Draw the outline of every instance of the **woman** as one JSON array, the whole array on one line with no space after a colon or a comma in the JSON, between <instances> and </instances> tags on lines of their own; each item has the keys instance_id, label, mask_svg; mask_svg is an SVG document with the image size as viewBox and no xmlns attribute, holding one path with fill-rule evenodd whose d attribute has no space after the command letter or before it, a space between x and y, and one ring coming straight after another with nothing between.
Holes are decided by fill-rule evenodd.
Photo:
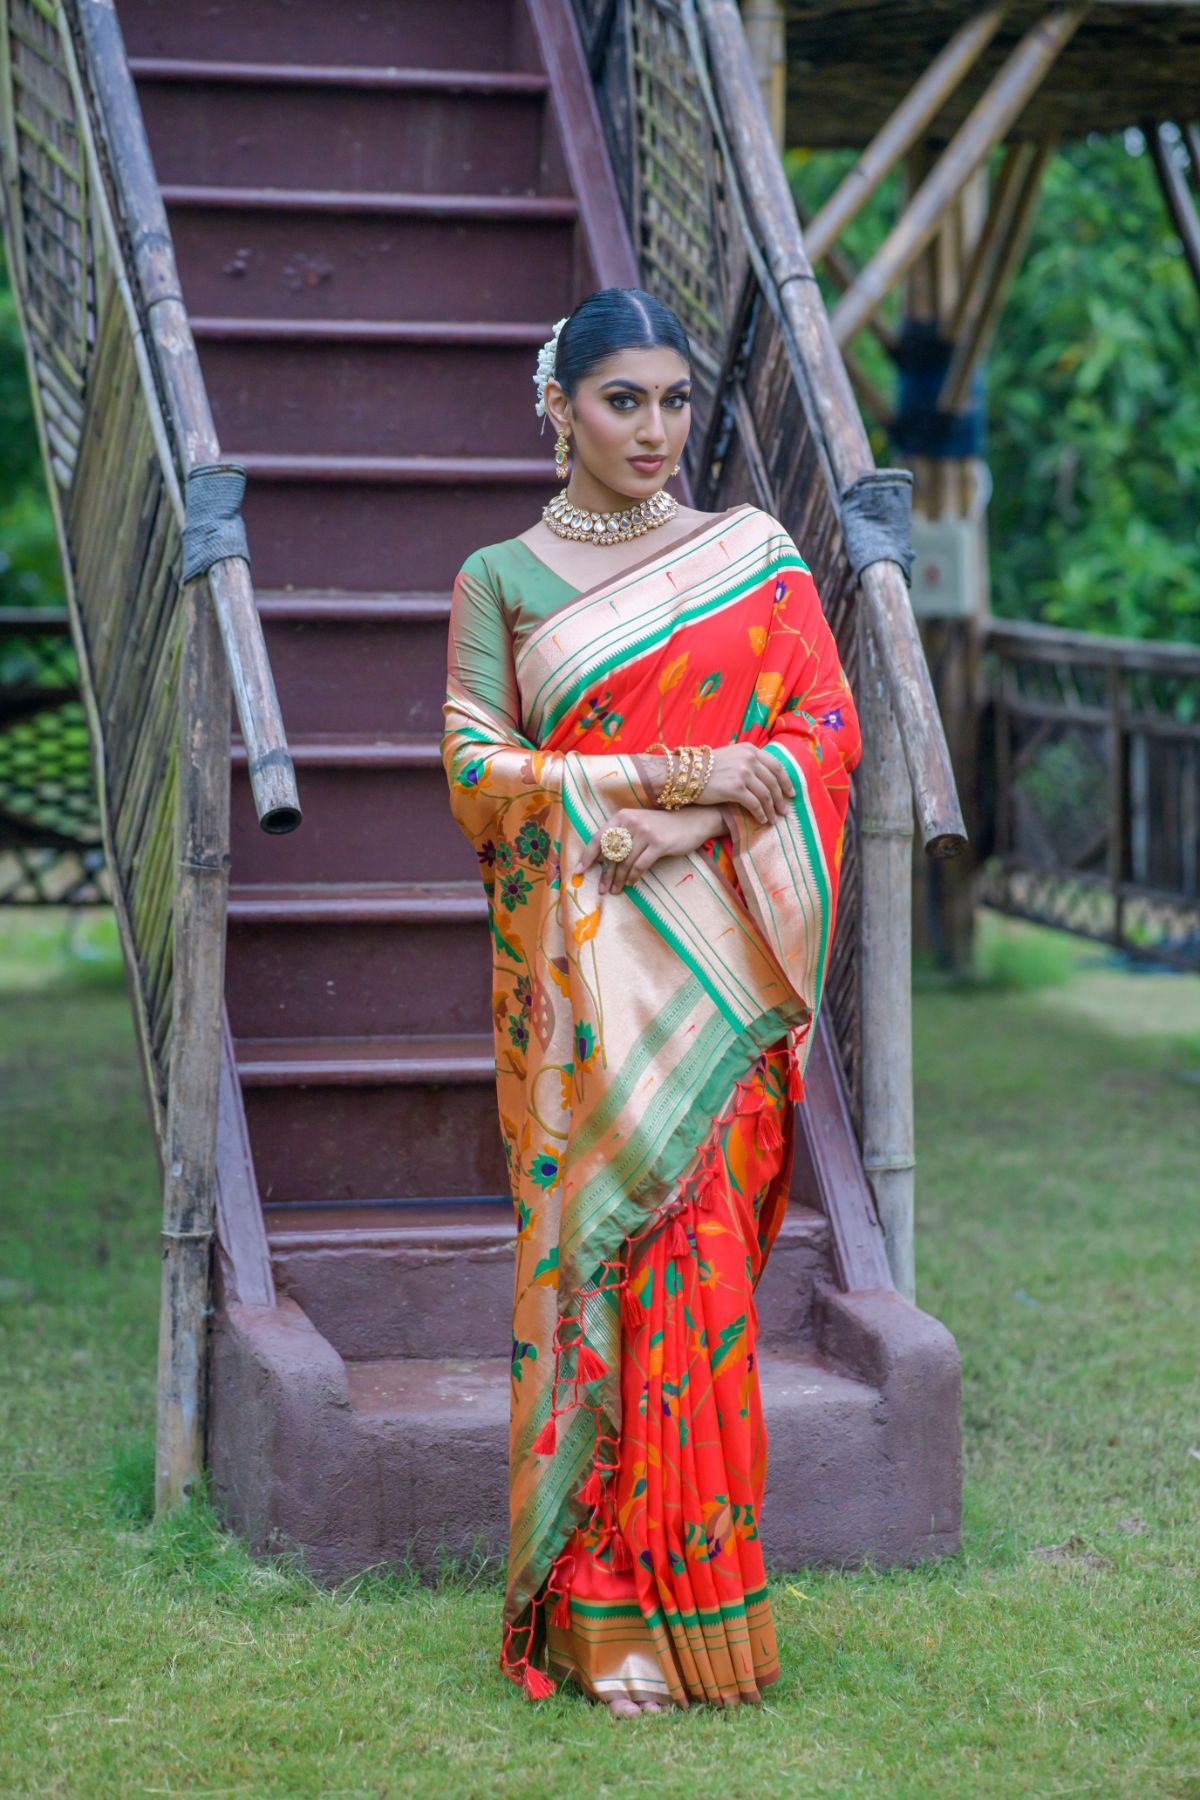
<instances>
[{"instance_id":1,"label":"woman","mask_svg":"<svg viewBox=\"0 0 1200 1800\"><path fill-rule=\"evenodd\" d=\"M476 850L489 900L498 1109L516 1211L510 1450L510 1534L500 1667L534 1699L568 1678L618 1714L755 1701L779 1671L758 1529L767 1447L759 1396L754 1291L787 1206L794 1119L832 936L850 773L860 756L857 714L808 569L782 525L750 503L713 515L681 507L664 490L689 434L690 350L677 316L640 288L592 292L557 328L538 359L537 409L557 426L556 467L568 483L527 532L469 555L454 582L442 750L454 816Z\"/></svg>"}]
</instances>

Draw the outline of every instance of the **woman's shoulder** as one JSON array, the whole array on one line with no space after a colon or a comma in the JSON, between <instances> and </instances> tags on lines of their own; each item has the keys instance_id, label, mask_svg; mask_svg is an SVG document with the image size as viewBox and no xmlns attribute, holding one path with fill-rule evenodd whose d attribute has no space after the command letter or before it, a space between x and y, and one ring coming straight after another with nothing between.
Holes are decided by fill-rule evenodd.
<instances>
[{"instance_id":1,"label":"woman's shoulder","mask_svg":"<svg viewBox=\"0 0 1200 1800\"><path fill-rule=\"evenodd\" d=\"M518 540L510 537L480 546L470 552L460 564L461 572L498 592L514 545Z\"/></svg>"}]
</instances>

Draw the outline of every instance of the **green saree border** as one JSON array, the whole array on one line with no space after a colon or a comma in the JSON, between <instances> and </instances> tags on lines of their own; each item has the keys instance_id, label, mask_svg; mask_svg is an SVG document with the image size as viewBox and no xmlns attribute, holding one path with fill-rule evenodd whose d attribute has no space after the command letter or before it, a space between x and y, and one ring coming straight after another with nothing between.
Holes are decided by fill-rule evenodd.
<instances>
[{"instance_id":1,"label":"green saree border","mask_svg":"<svg viewBox=\"0 0 1200 1800\"><path fill-rule=\"evenodd\" d=\"M703 1154L704 1125L719 1115L738 1081L745 1078L760 1053L786 1035L791 1025L782 1008L775 1008L762 1015L731 1039L667 1138L660 1153L616 1208L598 1224L585 1252L595 1271L616 1253L625 1237L646 1221L648 1196L669 1190L686 1179ZM586 1521L591 1509L577 1505L575 1493L563 1491L575 1485L580 1466L578 1455L568 1458L566 1445L559 1447L539 1486L538 1503L511 1523L510 1554L523 1563L505 1607L505 1620L518 1624L542 1586L573 1529ZM610 1383L614 1383L619 1397L619 1369L606 1378L603 1403L608 1429L615 1431ZM571 1423L582 1420L593 1430L591 1413L582 1409ZM560 1477L559 1460L576 1465ZM566 1290L573 1306L579 1287ZM560 1290L560 1316L565 1311Z\"/></svg>"}]
</instances>

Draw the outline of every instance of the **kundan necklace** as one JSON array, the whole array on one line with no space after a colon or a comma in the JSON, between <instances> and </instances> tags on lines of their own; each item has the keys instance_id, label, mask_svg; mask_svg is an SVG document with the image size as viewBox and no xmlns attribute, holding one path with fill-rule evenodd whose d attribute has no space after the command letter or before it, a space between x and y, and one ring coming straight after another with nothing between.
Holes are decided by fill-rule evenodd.
<instances>
[{"instance_id":1,"label":"kundan necklace","mask_svg":"<svg viewBox=\"0 0 1200 1800\"><path fill-rule=\"evenodd\" d=\"M619 511L599 511L571 502L561 490L543 507L542 517L547 526L560 537L597 543L616 543L639 536L674 517L678 510L678 502L663 489Z\"/></svg>"}]
</instances>

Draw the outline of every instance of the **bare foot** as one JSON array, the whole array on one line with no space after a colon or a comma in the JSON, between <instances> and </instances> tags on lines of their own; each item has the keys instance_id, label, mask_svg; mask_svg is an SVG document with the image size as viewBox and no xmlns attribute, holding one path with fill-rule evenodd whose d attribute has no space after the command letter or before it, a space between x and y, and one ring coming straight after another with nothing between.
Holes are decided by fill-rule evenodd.
<instances>
[{"instance_id":1,"label":"bare foot","mask_svg":"<svg viewBox=\"0 0 1200 1800\"><path fill-rule=\"evenodd\" d=\"M614 1695L606 1702L613 1716L619 1718L633 1717L643 1712L662 1712L666 1709L658 1702L654 1700L639 1702L625 1695Z\"/></svg>"}]
</instances>

